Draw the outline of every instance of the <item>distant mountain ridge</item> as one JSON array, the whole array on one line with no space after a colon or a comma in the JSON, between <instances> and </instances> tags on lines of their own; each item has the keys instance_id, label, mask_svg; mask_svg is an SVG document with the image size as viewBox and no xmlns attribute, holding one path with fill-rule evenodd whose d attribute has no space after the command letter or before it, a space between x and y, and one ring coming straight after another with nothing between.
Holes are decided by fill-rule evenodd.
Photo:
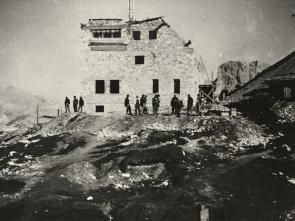
<instances>
[{"instance_id":1,"label":"distant mountain ridge","mask_svg":"<svg viewBox=\"0 0 295 221\"><path fill-rule=\"evenodd\" d=\"M22 90L18 89L10 85L5 87L0 87L0 127L5 125L10 126L29 126L36 122L36 115L37 103L40 108L40 114L45 115L56 114L56 105L53 101L47 100L40 96L36 96Z\"/></svg>"},{"instance_id":2,"label":"distant mountain ridge","mask_svg":"<svg viewBox=\"0 0 295 221\"><path fill-rule=\"evenodd\" d=\"M221 64L218 68L216 84L216 94L220 94L221 92L225 90L228 92L230 92L246 83L260 73L269 66L268 64L259 62L260 61L253 61L249 63L245 62L237 61L228 61L228 62Z\"/></svg>"}]
</instances>

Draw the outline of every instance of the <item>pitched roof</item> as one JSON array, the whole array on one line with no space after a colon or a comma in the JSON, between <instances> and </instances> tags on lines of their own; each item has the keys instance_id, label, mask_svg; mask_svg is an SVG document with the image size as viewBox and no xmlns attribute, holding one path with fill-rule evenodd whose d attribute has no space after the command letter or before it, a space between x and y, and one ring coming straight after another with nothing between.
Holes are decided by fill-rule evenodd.
<instances>
[{"instance_id":1,"label":"pitched roof","mask_svg":"<svg viewBox=\"0 0 295 221\"><path fill-rule=\"evenodd\" d=\"M266 78L265 83L274 82L285 81L283 82L290 81L295 81L295 73L291 73L287 74L278 74L273 76L275 77L267 79Z\"/></svg>"},{"instance_id":2,"label":"pitched roof","mask_svg":"<svg viewBox=\"0 0 295 221\"><path fill-rule=\"evenodd\" d=\"M160 17L151 18L143 19L145 20L141 20L135 21L137 20L131 21L123 22L122 23L123 19L115 18L105 18L89 19L88 24L81 24L81 28L94 26L98 25L102 26L104 23L105 22L113 22L122 26L125 24L131 25L136 24L140 24L144 23L158 20L162 20L162 23L160 27L156 29L162 28L161 27L166 25L169 26L163 19L164 16L158 16Z\"/></svg>"},{"instance_id":3,"label":"pitched roof","mask_svg":"<svg viewBox=\"0 0 295 221\"><path fill-rule=\"evenodd\" d=\"M162 19L163 19L164 16L159 16L161 17L149 18L144 20L136 21L137 20L133 21L129 21L126 23L137 24L148 22L157 20Z\"/></svg>"},{"instance_id":4,"label":"pitched roof","mask_svg":"<svg viewBox=\"0 0 295 221\"><path fill-rule=\"evenodd\" d=\"M122 19L116 18L98 18L96 19L89 19L89 23L91 21L100 21L109 20L122 21Z\"/></svg>"},{"instance_id":5,"label":"pitched roof","mask_svg":"<svg viewBox=\"0 0 295 221\"><path fill-rule=\"evenodd\" d=\"M294 57L295 57L295 51L292 52L292 53L287 56L276 63L263 70L260 74L257 75L252 79L243 85L241 87L234 90L229 93L229 96L236 92L237 91L238 91L244 88L248 85L255 81L259 78L263 76L269 72L272 71L276 69L284 63Z\"/></svg>"}]
</instances>

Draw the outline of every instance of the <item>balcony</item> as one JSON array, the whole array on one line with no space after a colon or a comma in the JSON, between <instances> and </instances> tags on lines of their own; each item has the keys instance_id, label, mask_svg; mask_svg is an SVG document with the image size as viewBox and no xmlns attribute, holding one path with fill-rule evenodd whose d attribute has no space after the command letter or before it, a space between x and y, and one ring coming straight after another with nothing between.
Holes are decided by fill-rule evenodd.
<instances>
[{"instance_id":1,"label":"balcony","mask_svg":"<svg viewBox=\"0 0 295 221\"><path fill-rule=\"evenodd\" d=\"M126 39L120 38L90 38L89 41L90 45L91 43L98 44L110 43L116 44L121 43L119 44L124 44L126 43Z\"/></svg>"},{"instance_id":2,"label":"balcony","mask_svg":"<svg viewBox=\"0 0 295 221\"><path fill-rule=\"evenodd\" d=\"M94 51L126 51L127 49L127 44L124 38L91 38L89 41L89 47Z\"/></svg>"}]
</instances>

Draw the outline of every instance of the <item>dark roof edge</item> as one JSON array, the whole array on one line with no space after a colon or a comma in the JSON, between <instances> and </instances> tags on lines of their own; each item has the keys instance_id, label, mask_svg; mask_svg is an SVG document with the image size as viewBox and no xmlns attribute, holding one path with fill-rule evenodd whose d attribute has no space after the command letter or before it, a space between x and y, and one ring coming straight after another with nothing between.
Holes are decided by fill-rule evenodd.
<instances>
[{"instance_id":1,"label":"dark roof edge","mask_svg":"<svg viewBox=\"0 0 295 221\"><path fill-rule=\"evenodd\" d=\"M127 21L126 23L136 24L141 23L153 21L160 19L162 19L165 17L163 16L158 16L160 17L149 18L142 20ZM96 19L89 19L89 21L113 21L111 20L116 21L121 21L124 19L114 18L96 18L98 19L94 18Z\"/></svg>"},{"instance_id":2,"label":"dark roof edge","mask_svg":"<svg viewBox=\"0 0 295 221\"><path fill-rule=\"evenodd\" d=\"M252 79L239 88L236 89L230 92L228 95L229 96L231 95L237 91L245 87L254 81L258 78L259 78L263 75L264 75L268 72L273 70L280 66L280 65L284 63L294 56L295 56L295 51L293 51L293 52L285 57L274 64L265 69L257 75Z\"/></svg>"},{"instance_id":3,"label":"dark roof edge","mask_svg":"<svg viewBox=\"0 0 295 221\"><path fill-rule=\"evenodd\" d=\"M89 19L89 21L97 21L110 20L122 21L122 19L116 18L105 18L107 19L101 18L97 18L99 19Z\"/></svg>"},{"instance_id":4,"label":"dark roof edge","mask_svg":"<svg viewBox=\"0 0 295 221\"><path fill-rule=\"evenodd\" d=\"M163 19L164 16L159 16L159 17L144 19L146 20L135 21L137 20L133 21L128 21L125 23L137 24L141 23L148 22L160 19Z\"/></svg>"}]
</instances>

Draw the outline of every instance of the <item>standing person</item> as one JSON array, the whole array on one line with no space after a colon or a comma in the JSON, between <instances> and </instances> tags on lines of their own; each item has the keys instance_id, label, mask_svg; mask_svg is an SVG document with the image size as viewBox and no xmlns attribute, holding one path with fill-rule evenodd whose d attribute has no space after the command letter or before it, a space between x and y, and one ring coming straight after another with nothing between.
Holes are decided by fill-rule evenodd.
<instances>
[{"instance_id":1,"label":"standing person","mask_svg":"<svg viewBox=\"0 0 295 221\"><path fill-rule=\"evenodd\" d=\"M157 106L156 102L157 104L156 98L157 100L156 96L158 95L155 95L152 99L152 103L153 113L155 116L156 112L156 104Z\"/></svg>"},{"instance_id":2,"label":"standing person","mask_svg":"<svg viewBox=\"0 0 295 221\"><path fill-rule=\"evenodd\" d=\"M143 112L144 114L148 114L147 105L147 95L144 95L143 104Z\"/></svg>"},{"instance_id":3,"label":"standing person","mask_svg":"<svg viewBox=\"0 0 295 221\"><path fill-rule=\"evenodd\" d=\"M140 102L138 96L136 96L135 110L135 114L137 115L137 114L141 115L140 106Z\"/></svg>"},{"instance_id":4,"label":"standing person","mask_svg":"<svg viewBox=\"0 0 295 221\"><path fill-rule=\"evenodd\" d=\"M160 96L158 93L156 96L156 101L155 105L156 104L155 112L158 116L158 113L160 105Z\"/></svg>"},{"instance_id":5,"label":"standing person","mask_svg":"<svg viewBox=\"0 0 295 221\"><path fill-rule=\"evenodd\" d=\"M198 99L196 99L196 112L198 116L200 112L200 105Z\"/></svg>"},{"instance_id":6,"label":"standing person","mask_svg":"<svg viewBox=\"0 0 295 221\"><path fill-rule=\"evenodd\" d=\"M76 96L74 96L73 103L74 112L77 112L78 108L77 110L78 106L78 98L77 100Z\"/></svg>"},{"instance_id":7,"label":"standing person","mask_svg":"<svg viewBox=\"0 0 295 221\"><path fill-rule=\"evenodd\" d=\"M176 108L175 113L178 118L180 117L180 114L181 110L183 107L184 106L182 101L180 100L178 100L176 104Z\"/></svg>"},{"instance_id":8,"label":"standing person","mask_svg":"<svg viewBox=\"0 0 295 221\"><path fill-rule=\"evenodd\" d=\"M170 102L172 110L172 114L173 116L175 114L175 110L176 104L178 101L178 99L176 95L174 95L174 96L171 100L171 104Z\"/></svg>"},{"instance_id":9,"label":"standing person","mask_svg":"<svg viewBox=\"0 0 295 221\"><path fill-rule=\"evenodd\" d=\"M70 114L70 107L69 109L70 104L70 100L67 96L65 99L65 109L66 113L69 112Z\"/></svg>"},{"instance_id":10,"label":"standing person","mask_svg":"<svg viewBox=\"0 0 295 221\"><path fill-rule=\"evenodd\" d=\"M82 114L83 111L84 101L81 96L79 99L79 105L78 112L79 110Z\"/></svg>"},{"instance_id":11,"label":"standing person","mask_svg":"<svg viewBox=\"0 0 295 221\"><path fill-rule=\"evenodd\" d=\"M187 116L189 116L192 110L193 104L193 99L190 95L189 93L187 101Z\"/></svg>"},{"instance_id":12,"label":"standing person","mask_svg":"<svg viewBox=\"0 0 295 221\"><path fill-rule=\"evenodd\" d=\"M144 102L144 95L142 95L140 99L140 107L142 111L143 112L144 112L143 108Z\"/></svg>"},{"instance_id":13,"label":"standing person","mask_svg":"<svg viewBox=\"0 0 295 221\"><path fill-rule=\"evenodd\" d=\"M198 94L197 97L197 99L200 105L202 104L202 98L200 94Z\"/></svg>"},{"instance_id":14,"label":"standing person","mask_svg":"<svg viewBox=\"0 0 295 221\"><path fill-rule=\"evenodd\" d=\"M197 97L197 101L196 106L197 104L196 108L196 112L199 114L200 114L202 102L202 99L200 94L198 94Z\"/></svg>"},{"instance_id":15,"label":"standing person","mask_svg":"<svg viewBox=\"0 0 295 221\"><path fill-rule=\"evenodd\" d=\"M129 99L129 95L128 93L125 99L124 104L124 105L126 108L126 115L129 115L127 114L132 115L131 110L131 108Z\"/></svg>"}]
</instances>

